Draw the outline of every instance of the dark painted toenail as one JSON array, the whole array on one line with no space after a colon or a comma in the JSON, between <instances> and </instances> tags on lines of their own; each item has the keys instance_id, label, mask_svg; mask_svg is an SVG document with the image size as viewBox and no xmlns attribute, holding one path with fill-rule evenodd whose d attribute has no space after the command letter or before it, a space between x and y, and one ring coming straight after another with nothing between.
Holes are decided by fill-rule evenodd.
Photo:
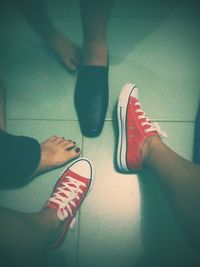
<instances>
[{"instance_id":1,"label":"dark painted toenail","mask_svg":"<svg viewBox=\"0 0 200 267\"><path fill-rule=\"evenodd\" d=\"M75 150L77 153L80 152L80 148L78 146Z\"/></svg>"}]
</instances>

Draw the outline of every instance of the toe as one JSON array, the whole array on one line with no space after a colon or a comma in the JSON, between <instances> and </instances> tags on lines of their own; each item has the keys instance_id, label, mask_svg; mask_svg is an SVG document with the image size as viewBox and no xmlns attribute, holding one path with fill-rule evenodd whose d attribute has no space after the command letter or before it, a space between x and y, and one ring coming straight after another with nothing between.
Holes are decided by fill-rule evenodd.
<instances>
[{"instance_id":1,"label":"toe","mask_svg":"<svg viewBox=\"0 0 200 267\"><path fill-rule=\"evenodd\" d=\"M64 137L56 137L54 141L56 144L59 144L65 141Z\"/></svg>"},{"instance_id":2,"label":"toe","mask_svg":"<svg viewBox=\"0 0 200 267\"><path fill-rule=\"evenodd\" d=\"M75 158L80 156L81 151L79 147L76 148L71 150L70 149L69 154L70 158Z\"/></svg>"},{"instance_id":3,"label":"toe","mask_svg":"<svg viewBox=\"0 0 200 267\"><path fill-rule=\"evenodd\" d=\"M76 148L70 150L66 150L65 162L64 164L70 161L79 157L81 152L79 147L78 149Z\"/></svg>"},{"instance_id":4,"label":"toe","mask_svg":"<svg viewBox=\"0 0 200 267\"><path fill-rule=\"evenodd\" d=\"M80 63L81 59L77 56L74 56L71 60L71 61L75 66L76 64L76 67L80 65Z\"/></svg>"},{"instance_id":5,"label":"toe","mask_svg":"<svg viewBox=\"0 0 200 267\"><path fill-rule=\"evenodd\" d=\"M74 149L76 145L73 143L69 143L63 146L65 150L69 150Z\"/></svg>"},{"instance_id":6,"label":"toe","mask_svg":"<svg viewBox=\"0 0 200 267\"><path fill-rule=\"evenodd\" d=\"M63 142L63 144L62 145L65 150L69 150L73 148L75 148L75 142Z\"/></svg>"},{"instance_id":7,"label":"toe","mask_svg":"<svg viewBox=\"0 0 200 267\"><path fill-rule=\"evenodd\" d=\"M81 61L82 55L80 51L78 50L74 50L73 57L74 58L79 62Z\"/></svg>"},{"instance_id":8,"label":"toe","mask_svg":"<svg viewBox=\"0 0 200 267\"><path fill-rule=\"evenodd\" d=\"M76 64L74 63L70 60L63 60L63 62L67 69L71 72L75 72L77 68Z\"/></svg>"},{"instance_id":9,"label":"toe","mask_svg":"<svg viewBox=\"0 0 200 267\"><path fill-rule=\"evenodd\" d=\"M46 141L53 141L57 139L57 136L55 135L51 137Z\"/></svg>"},{"instance_id":10,"label":"toe","mask_svg":"<svg viewBox=\"0 0 200 267\"><path fill-rule=\"evenodd\" d=\"M65 139L64 137L60 137L59 139L58 137L57 144L58 144L63 147L70 145L70 144L74 146L75 142L74 142L71 140Z\"/></svg>"}]
</instances>

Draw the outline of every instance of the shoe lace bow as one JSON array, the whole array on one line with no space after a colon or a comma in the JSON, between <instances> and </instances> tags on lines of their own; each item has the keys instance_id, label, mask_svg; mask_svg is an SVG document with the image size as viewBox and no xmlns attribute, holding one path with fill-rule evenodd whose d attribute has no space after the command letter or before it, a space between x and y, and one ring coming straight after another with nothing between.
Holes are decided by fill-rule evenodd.
<instances>
[{"instance_id":1,"label":"shoe lace bow","mask_svg":"<svg viewBox=\"0 0 200 267\"><path fill-rule=\"evenodd\" d=\"M80 198L78 194L83 194L83 192L80 187L81 186L86 187L86 185L82 182L77 180L70 176L65 176L66 180L61 183L61 184L57 189L57 190L49 200L57 204L58 206L57 214L60 220L62 220L66 219L69 215L72 217L74 216L72 210L72 206L76 207L75 199L79 200Z\"/></svg>"},{"instance_id":2,"label":"shoe lace bow","mask_svg":"<svg viewBox=\"0 0 200 267\"><path fill-rule=\"evenodd\" d=\"M145 121L141 122L141 126L150 126L144 130L145 132L146 133L154 131L157 131L160 137L165 138L167 137L167 135L163 130L162 132L161 128L157 122L152 122L150 118L148 118L144 111L143 112L142 107L140 103L139 102L135 102L134 105L139 107L135 110L136 113L140 113L140 116L139 114L138 119L142 119Z\"/></svg>"}]
</instances>

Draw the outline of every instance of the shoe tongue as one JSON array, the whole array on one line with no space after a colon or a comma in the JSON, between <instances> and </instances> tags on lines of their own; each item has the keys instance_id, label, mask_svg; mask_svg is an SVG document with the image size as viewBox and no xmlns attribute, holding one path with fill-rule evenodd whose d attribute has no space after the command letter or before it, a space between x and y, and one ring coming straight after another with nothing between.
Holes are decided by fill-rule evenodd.
<instances>
[{"instance_id":1,"label":"shoe tongue","mask_svg":"<svg viewBox=\"0 0 200 267\"><path fill-rule=\"evenodd\" d=\"M69 176L79 181L85 182L90 178L84 177L76 173L69 169L67 176Z\"/></svg>"},{"instance_id":2,"label":"shoe tongue","mask_svg":"<svg viewBox=\"0 0 200 267\"><path fill-rule=\"evenodd\" d=\"M140 104L138 99L131 95L130 96L130 100L135 103L136 102L138 102ZM138 106L139 106L139 105L138 104Z\"/></svg>"},{"instance_id":3,"label":"shoe tongue","mask_svg":"<svg viewBox=\"0 0 200 267\"><path fill-rule=\"evenodd\" d=\"M82 176L81 176L78 174L69 169L67 172L66 176L67 176L71 177L86 184L87 182L88 184L88 179L90 179ZM59 205L53 201L49 200L51 201L48 201L47 206L48 206L52 208L57 210L59 207ZM64 192L59 194L62 195L60 196L66 197L66 196ZM72 181L70 184L70 186L75 188L75 184L74 186ZM67 189L66 189L65 191L71 191ZM66 177L66 181L68 178Z\"/></svg>"}]
</instances>

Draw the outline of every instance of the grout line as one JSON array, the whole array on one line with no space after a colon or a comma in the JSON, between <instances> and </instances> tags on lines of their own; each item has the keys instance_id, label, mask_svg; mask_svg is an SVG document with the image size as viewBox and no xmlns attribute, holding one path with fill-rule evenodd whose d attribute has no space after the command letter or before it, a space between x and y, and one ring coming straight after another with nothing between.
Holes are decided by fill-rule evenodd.
<instances>
[{"instance_id":1,"label":"grout line","mask_svg":"<svg viewBox=\"0 0 200 267\"><path fill-rule=\"evenodd\" d=\"M8 118L7 121L47 121L52 122L50 121L55 122L55 121L62 122L78 122L78 120L76 119L49 119L43 118L45 119L35 118L37 119L29 118ZM166 122L177 123L175 122L182 123L195 123L195 120L179 120L173 119L175 120L165 119L151 119L152 122ZM117 121L117 119L105 119L106 122L110 122Z\"/></svg>"},{"instance_id":2,"label":"grout line","mask_svg":"<svg viewBox=\"0 0 200 267\"><path fill-rule=\"evenodd\" d=\"M56 119L51 119L43 118L45 119L37 118L8 118L5 120L10 121L64 121L62 122L70 121L74 121L78 122L78 120L76 119L60 119L54 118Z\"/></svg>"},{"instance_id":3,"label":"grout line","mask_svg":"<svg viewBox=\"0 0 200 267\"><path fill-rule=\"evenodd\" d=\"M110 16L110 19L115 18L125 19L128 18L163 18L163 16L159 15L155 16L157 15L147 15L149 16L143 15L136 15L132 14L134 15L118 15ZM78 15L69 15L65 14L67 15L54 15L51 17L55 19L64 18L70 18L68 19L75 18L80 18L80 15L76 14ZM178 16L176 17L172 16L169 18L180 18L178 17L183 18L193 18L191 17Z\"/></svg>"},{"instance_id":4,"label":"grout line","mask_svg":"<svg viewBox=\"0 0 200 267\"><path fill-rule=\"evenodd\" d=\"M79 210L78 213L78 218L77 233L77 238L76 251L75 266L77 267L79 266L79 262L80 248L80 216L81 210Z\"/></svg>"},{"instance_id":5,"label":"grout line","mask_svg":"<svg viewBox=\"0 0 200 267\"><path fill-rule=\"evenodd\" d=\"M167 122L174 123L178 123L176 122L181 123L193 123L196 121L192 120L167 120L163 119L165 120L159 119L151 119L152 122L165 122L169 123Z\"/></svg>"},{"instance_id":6,"label":"grout line","mask_svg":"<svg viewBox=\"0 0 200 267\"><path fill-rule=\"evenodd\" d=\"M174 15L169 16L165 15L161 16L162 15L138 15L135 14L131 15L114 15L109 18L112 19L116 19L114 18L121 19L162 19L166 17L166 18L175 19L182 19L193 20L195 19L199 21L200 20L198 16L192 16ZM80 19L80 15L79 14L75 15L69 15L65 14L67 15L51 15L52 19ZM13 21L16 20L24 20L24 18L18 17L12 19Z\"/></svg>"},{"instance_id":7,"label":"grout line","mask_svg":"<svg viewBox=\"0 0 200 267\"><path fill-rule=\"evenodd\" d=\"M81 207L78 212L78 220L77 233L78 231L77 236L76 254L75 265L77 267L79 266L79 262L80 248L80 232L81 224L80 226L81 218ZM81 143L82 155L80 156L84 157L84 151L83 153L84 147L84 136L82 135L81 139Z\"/></svg>"}]
</instances>

